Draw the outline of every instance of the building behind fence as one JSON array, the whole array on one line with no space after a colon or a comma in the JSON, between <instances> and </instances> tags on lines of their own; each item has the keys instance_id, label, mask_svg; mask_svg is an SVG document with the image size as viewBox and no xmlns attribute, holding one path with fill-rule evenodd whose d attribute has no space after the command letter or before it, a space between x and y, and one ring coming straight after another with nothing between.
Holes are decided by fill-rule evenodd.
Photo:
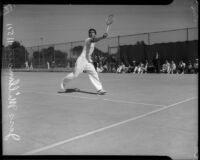
<instances>
[{"instance_id":1,"label":"building behind fence","mask_svg":"<svg viewBox=\"0 0 200 160\"><path fill-rule=\"evenodd\" d=\"M188 28L184 29L181 29L165 31L145 33L139 34L110 37L97 43L95 47L94 54L94 59L99 59L103 63L107 63L108 66L117 65L122 62L127 65L131 64L133 60L137 62L146 60L151 61L156 53L157 51L159 54L162 62L167 59L168 60L172 59L178 62L178 61L182 60L187 61L189 60L194 61L198 56L198 50L197 46L198 42L198 28ZM75 42L72 42L56 44L44 45L29 47L24 48L24 47L13 49L4 48L3 52L2 63L3 68L7 68L9 63L12 63L13 68L26 68L25 64L26 62L34 68L47 68L49 63L49 68L58 68L71 69L74 67L76 59L80 54L84 45L84 41L79 41Z\"/></svg>"}]
</instances>

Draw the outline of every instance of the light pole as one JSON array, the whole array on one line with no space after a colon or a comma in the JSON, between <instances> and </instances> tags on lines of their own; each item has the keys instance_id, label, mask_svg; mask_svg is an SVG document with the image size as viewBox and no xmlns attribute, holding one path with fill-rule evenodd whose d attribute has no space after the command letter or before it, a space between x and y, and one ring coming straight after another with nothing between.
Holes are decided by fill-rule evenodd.
<instances>
[{"instance_id":1,"label":"light pole","mask_svg":"<svg viewBox=\"0 0 200 160\"><path fill-rule=\"evenodd\" d=\"M54 52L54 64L56 60L55 59L55 49Z\"/></svg>"},{"instance_id":2,"label":"light pole","mask_svg":"<svg viewBox=\"0 0 200 160\"><path fill-rule=\"evenodd\" d=\"M39 69L40 67L40 51L39 46L38 44L38 49L39 61Z\"/></svg>"}]
</instances>

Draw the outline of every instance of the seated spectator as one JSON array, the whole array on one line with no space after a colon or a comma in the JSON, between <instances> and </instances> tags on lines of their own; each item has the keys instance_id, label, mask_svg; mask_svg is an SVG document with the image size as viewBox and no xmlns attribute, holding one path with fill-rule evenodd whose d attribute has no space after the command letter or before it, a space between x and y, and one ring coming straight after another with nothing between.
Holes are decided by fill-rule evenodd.
<instances>
[{"instance_id":1,"label":"seated spectator","mask_svg":"<svg viewBox=\"0 0 200 160\"><path fill-rule=\"evenodd\" d=\"M170 73L172 74L176 73L176 65L174 61L172 59L170 67Z\"/></svg>"},{"instance_id":2,"label":"seated spectator","mask_svg":"<svg viewBox=\"0 0 200 160\"><path fill-rule=\"evenodd\" d=\"M102 64L107 64L108 60L107 61L107 57L102 57L101 60ZM108 67L108 66L107 65L107 67Z\"/></svg>"},{"instance_id":3,"label":"seated spectator","mask_svg":"<svg viewBox=\"0 0 200 160\"><path fill-rule=\"evenodd\" d=\"M129 65L128 68L127 73L132 73L134 69L133 66Z\"/></svg>"},{"instance_id":4,"label":"seated spectator","mask_svg":"<svg viewBox=\"0 0 200 160\"><path fill-rule=\"evenodd\" d=\"M194 73L198 73L198 59L196 59L194 65Z\"/></svg>"},{"instance_id":5,"label":"seated spectator","mask_svg":"<svg viewBox=\"0 0 200 160\"><path fill-rule=\"evenodd\" d=\"M101 64L102 63L97 63L97 72L102 73L104 70Z\"/></svg>"},{"instance_id":6,"label":"seated spectator","mask_svg":"<svg viewBox=\"0 0 200 160\"><path fill-rule=\"evenodd\" d=\"M146 59L145 64L143 68L143 73L147 73L148 65L149 65L147 60Z\"/></svg>"},{"instance_id":7,"label":"seated spectator","mask_svg":"<svg viewBox=\"0 0 200 160\"><path fill-rule=\"evenodd\" d=\"M162 66L162 70L160 70L164 73L168 73L169 75L170 71L170 64L167 59L164 64Z\"/></svg>"},{"instance_id":8,"label":"seated spectator","mask_svg":"<svg viewBox=\"0 0 200 160\"><path fill-rule=\"evenodd\" d=\"M112 73L115 72L115 63L114 62L110 62L110 67L109 71Z\"/></svg>"},{"instance_id":9,"label":"seated spectator","mask_svg":"<svg viewBox=\"0 0 200 160\"><path fill-rule=\"evenodd\" d=\"M124 73L128 73L129 67L126 67L125 65L123 72Z\"/></svg>"},{"instance_id":10,"label":"seated spectator","mask_svg":"<svg viewBox=\"0 0 200 160\"><path fill-rule=\"evenodd\" d=\"M115 67L112 68L112 73L116 73L116 71L117 71Z\"/></svg>"},{"instance_id":11,"label":"seated spectator","mask_svg":"<svg viewBox=\"0 0 200 160\"><path fill-rule=\"evenodd\" d=\"M107 72L108 71L108 67L106 63L103 65L103 72Z\"/></svg>"},{"instance_id":12,"label":"seated spectator","mask_svg":"<svg viewBox=\"0 0 200 160\"><path fill-rule=\"evenodd\" d=\"M193 67L191 61L189 61L187 67L186 66L187 73L192 74L190 73L194 73Z\"/></svg>"},{"instance_id":13,"label":"seated spectator","mask_svg":"<svg viewBox=\"0 0 200 160\"><path fill-rule=\"evenodd\" d=\"M133 59L131 67L129 69L131 74L132 73L133 73L136 66L136 61L134 60Z\"/></svg>"},{"instance_id":14,"label":"seated spectator","mask_svg":"<svg viewBox=\"0 0 200 160\"><path fill-rule=\"evenodd\" d=\"M138 66L136 66L133 73L135 74L136 73L140 73L138 74L142 73L143 73L143 71L144 65L141 61Z\"/></svg>"},{"instance_id":15,"label":"seated spectator","mask_svg":"<svg viewBox=\"0 0 200 160\"><path fill-rule=\"evenodd\" d=\"M144 67L145 67L143 63L141 62L140 64L139 73L143 73L144 71Z\"/></svg>"},{"instance_id":16,"label":"seated spectator","mask_svg":"<svg viewBox=\"0 0 200 160\"><path fill-rule=\"evenodd\" d=\"M162 66L161 71L163 73L165 73L166 69L166 65L165 62Z\"/></svg>"},{"instance_id":17,"label":"seated spectator","mask_svg":"<svg viewBox=\"0 0 200 160\"><path fill-rule=\"evenodd\" d=\"M147 72L150 73L154 73L155 71L155 67L152 62L151 60L150 60L147 67Z\"/></svg>"},{"instance_id":18,"label":"seated spectator","mask_svg":"<svg viewBox=\"0 0 200 160\"><path fill-rule=\"evenodd\" d=\"M119 64L117 68L117 73L121 73L121 68L122 68Z\"/></svg>"},{"instance_id":19,"label":"seated spectator","mask_svg":"<svg viewBox=\"0 0 200 160\"><path fill-rule=\"evenodd\" d=\"M118 67L117 69L117 73L121 73L125 71L125 66L122 61L121 63Z\"/></svg>"},{"instance_id":20,"label":"seated spectator","mask_svg":"<svg viewBox=\"0 0 200 160\"><path fill-rule=\"evenodd\" d=\"M185 70L186 64L181 60L178 65L178 73L180 74L184 74L185 72Z\"/></svg>"},{"instance_id":21,"label":"seated spectator","mask_svg":"<svg viewBox=\"0 0 200 160\"><path fill-rule=\"evenodd\" d=\"M139 67L139 65L136 65L133 72L134 74L137 73L138 73Z\"/></svg>"}]
</instances>

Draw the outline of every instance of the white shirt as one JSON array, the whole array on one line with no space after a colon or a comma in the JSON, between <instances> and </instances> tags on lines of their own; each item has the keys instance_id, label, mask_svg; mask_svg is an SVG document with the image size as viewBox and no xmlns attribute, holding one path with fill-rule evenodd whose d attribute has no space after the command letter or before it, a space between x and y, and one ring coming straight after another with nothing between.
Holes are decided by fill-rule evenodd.
<instances>
[{"instance_id":1,"label":"white shirt","mask_svg":"<svg viewBox=\"0 0 200 160\"><path fill-rule=\"evenodd\" d=\"M89 61L87 62L92 62L91 56L94 50L95 44L96 43L91 43L91 38L87 38L85 41L85 44L82 52L80 56L83 57L84 57Z\"/></svg>"}]
</instances>

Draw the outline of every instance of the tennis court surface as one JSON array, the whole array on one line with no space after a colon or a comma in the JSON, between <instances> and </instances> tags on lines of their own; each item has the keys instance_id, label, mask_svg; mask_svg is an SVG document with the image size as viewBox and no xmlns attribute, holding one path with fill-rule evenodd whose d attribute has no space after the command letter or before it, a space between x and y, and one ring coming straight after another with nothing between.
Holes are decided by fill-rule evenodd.
<instances>
[{"instance_id":1,"label":"tennis court surface","mask_svg":"<svg viewBox=\"0 0 200 160\"><path fill-rule=\"evenodd\" d=\"M198 133L198 101L197 97L198 91L198 75L178 75L156 74L121 74L103 73L99 75L105 90L109 93L105 95L96 95L95 89L90 82L87 74L82 74L68 85L69 89L67 93L61 92L60 87L61 79L68 73L42 72L14 72L14 78L20 80L18 84L19 88L16 91L21 93L15 96L17 105L16 111L8 107L9 72L2 72L2 94L3 116L3 137L7 135L11 126L11 120L9 115L12 114L14 133L20 136L20 140L16 141L11 137L7 140L3 140L3 154L6 155L167 155L174 159L192 159L197 151ZM80 92L74 92L74 88L80 89Z\"/></svg>"}]
</instances>

